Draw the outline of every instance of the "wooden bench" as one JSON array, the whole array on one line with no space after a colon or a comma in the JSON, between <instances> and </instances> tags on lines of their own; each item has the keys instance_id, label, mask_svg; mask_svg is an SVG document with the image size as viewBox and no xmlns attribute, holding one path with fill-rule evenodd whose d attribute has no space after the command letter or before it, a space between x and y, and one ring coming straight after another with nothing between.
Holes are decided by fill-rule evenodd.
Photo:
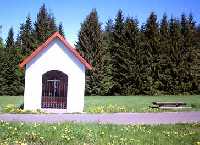
<instances>
[{"instance_id":1,"label":"wooden bench","mask_svg":"<svg viewBox=\"0 0 200 145\"><path fill-rule=\"evenodd\" d=\"M152 102L153 106L149 106L152 108L167 109L187 109L192 107L188 107L186 106L187 104L183 102Z\"/></svg>"}]
</instances>

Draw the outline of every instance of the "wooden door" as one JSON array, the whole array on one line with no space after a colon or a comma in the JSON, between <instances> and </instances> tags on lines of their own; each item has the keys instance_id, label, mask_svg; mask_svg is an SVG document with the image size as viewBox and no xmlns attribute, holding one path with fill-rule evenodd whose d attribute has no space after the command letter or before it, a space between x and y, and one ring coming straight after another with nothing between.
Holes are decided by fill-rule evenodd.
<instances>
[{"instance_id":1,"label":"wooden door","mask_svg":"<svg viewBox=\"0 0 200 145\"><path fill-rule=\"evenodd\" d=\"M68 77L67 75L60 71L54 70L50 71L46 72L48 73L43 74L42 79L42 103L41 107L44 108L51 108L62 109L66 109L67 107L67 97L68 81Z\"/></svg>"}]
</instances>

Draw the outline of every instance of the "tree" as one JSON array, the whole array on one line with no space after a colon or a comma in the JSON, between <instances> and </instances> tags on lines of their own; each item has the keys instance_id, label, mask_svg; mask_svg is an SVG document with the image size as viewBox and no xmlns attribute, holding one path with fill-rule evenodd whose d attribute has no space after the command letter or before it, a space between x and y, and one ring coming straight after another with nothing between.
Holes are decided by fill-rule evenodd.
<instances>
[{"instance_id":1,"label":"tree","mask_svg":"<svg viewBox=\"0 0 200 145\"><path fill-rule=\"evenodd\" d=\"M8 36L6 40L6 46L7 50L13 50L14 48L15 43L14 42L14 35L13 28L11 27L8 32Z\"/></svg>"},{"instance_id":2,"label":"tree","mask_svg":"<svg viewBox=\"0 0 200 145\"><path fill-rule=\"evenodd\" d=\"M62 23L60 23L58 27L59 32L64 38L65 36L64 31Z\"/></svg>"},{"instance_id":3,"label":"tree","mask_svg":"<svg viewBox=\"0 0 200 145\"><path fill-rule=\"evenodd\" d=\"M170 35L169 24L166 13L164 14L160 24L160 47L159 56L160 62L159 60L160 66L160 70L159 79L161 83L160 87L160 91L164 94L170 94L171 92L172 85L173 79L170 72L171 72L172 68L171 62L172 63L170 59L170 51L171 47L170 42Z\"/></svg>"},{"instance_id":4,"label":"tree","mask_svg":"<svg viewBox=\"0 0 200 145\"><path fill-rule=\"evenodd\" d=\"M143 47L146 47L146 54L147 54L149 58L148 57L148 62L149 66L148 70L151 75L148 76L147 81L149 84L148 83L148 88L147 90L149 95L154 94L160 93L159 92L160 83L159 78L159 72L160 68L159 61L159 40L160 42L159 34L159 30L158 26L157 17L154 12L152 12L147 20L147 22L145 26L144 27L144 38L146 42L146 45Z\"/></svg>"},{"instance_id":5,"label":"tree","mask_svg":"<svg viewBox=\"0 0 200 145\"><path fill-rule=\"evenodd\" d=\"M35 23L34 24L35 28L34 29L34 34L35 40L38 42L36 42L38 45L44 42L53 32L57 31L57 28L55 23L55 19L52 15L48 14L48 12L45 6L45 4L43 4L40 9L38 15L37 13L37 18Z\"/></svg>"},{"instance_id":6,"label":"tree","mask_svg":"<svg viewBox=\"0 0 200 145\"><path fill-rule=\"evenodd\" d=\"M33 32L32 23L30 15L29 14L26 18L26 20L24 24L21 24L20 29L20 31L17 37L16 46L16 47L20 49L19 52L20 50L19 54L20 53L22 58L24 58L24 57L29 55L32 51L34 51L36 47L35 44L33 36Z\"/></svg>"},{"instance_id":7,"label":"tree","mask_svg":"<svg viewBox=\"0 0 200 145\"><path fill-rule=\"evenodd\" d=\"M140 77L140 40L140 35L138 25L138 21L132 18L127 17L124 23L123 36L123 41L124 43L122 48L121 51L123 50L123 53L119 53L123 55L123 62L120 63L119 67L122 67L123 72L121 75L121 82L120 82L123 89L122 92L123 95L135 95L140 93L140 88L141 84Z\"/></svg>"},{"instance_id":8,"label":"tree","mask_svg":"<svg viewBox=\"0 0 200 145\"><path fill-rule=\"evenodd\" d=\"M120 10L119 10L115 19L114 28L112 37L110 53L111 55L112 72L113 80L113 86L111 90L111 92L113 95L117 95L121 94L122 90L122 87L120 82L122 81L121 78L121 73L123 73L123 68L118 66L123 62L123 56L119 53L124 53L122 52L121 52L123 45L123 37L122 33L124 28L124 19L123 12Z\"/></svg>"},{"instance_id":9,"label":"tree","mask_svg":"<svg viewBox=\"0 0 200 145\"><path fill-rule=\"evenodd\" d=\"M181 51L183 39L181 32L181 25L179 20L172 18L171 17L170 24L170 43L170 53L171 71L171 75L173 79L171 91L171 93L176 94L181 93L180 77L181 63L182 56Z\"/></svg>"},{"instance_id":10,"label":"tree","mask_svg":"<svg viewBox=\"0 0 200 145\"><path fill-rule=\"evenodd\" d=\"M105 29L103 33L103 50L104 50L102 54L102 64L103 68L102 69L102 73L103 75L100 83L101 89L100 95L112 95L111 90L113 86L114 82L113 84L112 67L110 49L111 49L111 45L113 30L113 21L110 19L109 19L106 24Z\"/></svg>"},{"instance_id":11,"label":"tree","mask_svg":"<svg viewBox=\"0 0 200 145\"><path fill-rule=\"evenodd\" d=\"M5 93L3 90L6 84L5 83L5 75L3 69L4 71L4 68L5 64L4 66L5 61L4 56L5 58L4 53L5 48L4 47L2 38L0 36L0 95L4 95Z\"/></svg>"},{"instance_id":12,"label":"tree","mask_svg":"<svg viewBox=\"0 0 200 145\"><path fill-rule=\"evenodd\" d=\"M5 94L3 95L20 95L18 94L22 93L20 87L21 86L20 83L19 77L17 75L17 71L18 67L17 67L19 60L19 58L16 52L17 52L14 44L14 35L13 28L11 28L8 33L8 36L6 40L6 46L4 54L4 61L2 73L4 74L4 77L5 85L2 90Z\"/></svg>"},{"instance_id":13,"label":"tree","mask_svg":"<svg viewBox=\"0 0 200 145\"><path fill-rule=\"evenodd\" d=\"M102 53L103 49L102 42L102 34L101 25L99 22L96 10L94 8L86 18L84 22L81 24L81 28L78 37L77 47L82 56L93 66L93 70L91 71L86 71L86 95L96 95L100 94L100 82L102 78Z\"/></svg>"},{"instance_id":14,"label":"tree","mask_svg":"<svg viewBox=\"0 0 200 145\"><path fill-rule=\"evenodd\" d=\"M48 15L49 25L49 29L50 33L52 33L58 31L58 29L56 25L56 21L54 16L52 15L54 14L50 14Z\"/></svg>"}]
</instances>

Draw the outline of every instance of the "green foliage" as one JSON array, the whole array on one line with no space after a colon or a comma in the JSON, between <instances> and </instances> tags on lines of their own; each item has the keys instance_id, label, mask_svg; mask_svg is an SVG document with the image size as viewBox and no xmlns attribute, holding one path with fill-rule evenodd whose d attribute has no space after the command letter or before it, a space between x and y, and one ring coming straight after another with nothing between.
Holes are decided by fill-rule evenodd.
<instances>
[{"instance_id":1,"label":"green foliage","mask_svg":"<svg viewBox=\"0 0 200 145\"><path fill-rule=\"evenodd\" d=\"M56 24L55 17L47 11L45 5L42 5L38 13L36 21L33 27L30 15L26 16L26 21L20 25L19 35L18 33L15 43L14 39L14 35L13 28L10 29L8 33L8 38L7 36L5 47L2 40L0 37L0 95L22 95L24 90L24 70L19 70L18 65L22 59L23 59L32 53L37 47L39 45L45 41L53 32L58 31L57 25ZM63 28L61 28L62 30L63 32Z\"/></svg>"},{"instance_id":2,"label":"green foliage","mask_svg":"<svg viewBox=\"0 0 200 145\"><path fill-rule=\"evenodd\" d=\"M20 48L19 53L21 55L21 59L29 55L30 55L31 52L34 51L35 47L36 47L34 43L35 43L35 41L33 35L33 30L32 23L30 15L29 14L26 18L26 20L24 24L21 24L20 29L19 35L18 35L16 43L16 47Z\"/></svg>"},{"instance_id":3,"label":"green foliage","mask_svg":"<svg viewBox=\"0 0 200 145\"><path fill-rule=\"evenodd\" d=\"M102 30L98 17L97 12L94 8L86 18L82 24L78 36L77 49L81 54L93 67L91 71L86 70L86 95L149 95L172 94L200 94L200 26L196 25L194 20L192 14L187 15L183 14L178 18L173 17L169 20L165 13L161 21L157 20L157 16L153 11L149 16L140 29L138 25L138 20L131 17L125 17L121 9L119 10L114 20L108 20L104 30ZM37 14L36 20L33 25L29 14L25 22L21 24L19 32L15 43L13 29L10 29L6 40L6 44L3 44L3 41L0 37L0 95L18 95L23 94L24 86L24 72L18 69L19 62L33 51L50 36L53 32L57 31L64 36L64 32L62 22L57 27L55 17L48 11L44 3Z\"/></svg>"},{"instance_id":4,"label":"green foliage","mask_svg":"<svg viewBox=\"0 0 200 145\"><path fill-rule=\"evenodd\" d=\"M101 89L100 83L102 79L103 73L102 69L103 69L102 57L105 50L104 49L102 42L103 40L101 27L96 10L94 8L86 18L84 22L81 25L81 29L79 33L78 38L77 47L82 56L90 63L93 67L92 71L86 71L86 95L92 95L100 94L100 87Z\"/></svg>"},{"instance_id":5,"label":"green foliage","mask_svg":"<svg viewBox=\"0 0 200 145\"><path fill-rule=\"evenodd\" d=\"M62 23L60 23L58 27L58 30L60 34L64 37L65 37L64 30Z\"/></svg>"},{"instance_id":6,"label":"green foliage","mask_svg":"<svg viewBox=\"0 0 200 145\"><path fill-rule=\"evenodd\" d=\"M39 45L44 42L45 42L48 37L54 32L58 30L57 25L56 27L55 17L51 14L49 14L46 8L45 4L43 4L40 9L38 15L37 13L37 18L35 23L34 24L35 28L34 29L34 39L36 40L36 44Z\"/></svg>"}]
</instances>

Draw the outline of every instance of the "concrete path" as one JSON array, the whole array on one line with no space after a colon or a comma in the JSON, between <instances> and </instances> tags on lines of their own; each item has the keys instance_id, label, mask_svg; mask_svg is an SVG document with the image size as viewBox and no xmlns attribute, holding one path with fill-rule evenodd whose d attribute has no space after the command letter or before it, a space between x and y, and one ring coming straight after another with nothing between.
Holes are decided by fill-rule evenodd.
<instances>
[{"instance_id":1,"label":"concrete path","mask_svg":"<svg viewBox=\"0 0 200 145\"><path fill-rule=\"evenodd\" d=\"M66 122L70 121L71 122L83 122L98 123L102 123L123 124L165 124L186 123L192 123L199 122L200 124L200 112L164 112L162 113L120 113L100 114L0 114L0 120L6 121L19 122L30 122L47 123L51 123Z\"/></svg>"}]
</instances>

